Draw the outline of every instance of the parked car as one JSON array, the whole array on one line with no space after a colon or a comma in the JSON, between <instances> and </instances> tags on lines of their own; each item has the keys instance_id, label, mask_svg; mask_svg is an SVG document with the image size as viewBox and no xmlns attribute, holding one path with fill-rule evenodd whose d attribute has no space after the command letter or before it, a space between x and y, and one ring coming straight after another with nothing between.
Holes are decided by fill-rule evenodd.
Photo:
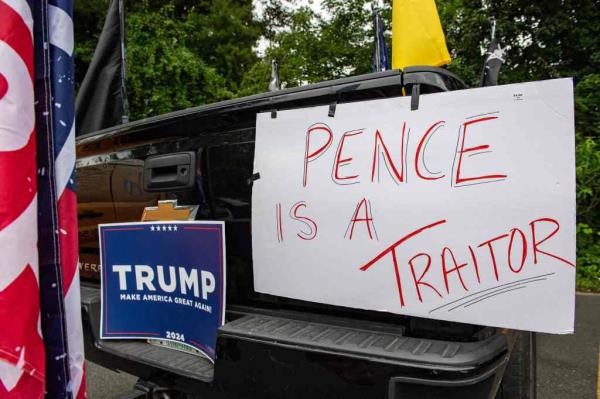
<instances>
[{"instance_id":1,"label":"parked car","mask_svg":"<svg viewBox=\"0 0 600 399\"><path fill-rule=\"evenodd\" d=\"M419 95L467 88L461 80L444 69L414 66L403 71L390 71L352 77L205 105L128 123L82 136L77 139L77 171L79 208L81 293L87 358L99 365L137 375L140 380L127 397L154 397L168 391L170 397L233 398L384 398L395 399L428 398L529 399L535 397L535 341L532 333L324 305L258 293L254 291L251 239L251 200L256 113L317 105L411 95L416 102ZM218 331L216 363L196 355L133 340L100 340L99 335L100 306L98 236L97 225L103 223L139 221L144 208L166 199L177 199L180 205L198 205L197 220L223 220L226 225L227 278L226 324ZM159 164L166 178L158 185L146 171ZM182 159L195 159L186 168L179 168ZM194 152L193 158L178 156ZM185 169L188 176L178 176Z\"/></svg>"}]
</instances>

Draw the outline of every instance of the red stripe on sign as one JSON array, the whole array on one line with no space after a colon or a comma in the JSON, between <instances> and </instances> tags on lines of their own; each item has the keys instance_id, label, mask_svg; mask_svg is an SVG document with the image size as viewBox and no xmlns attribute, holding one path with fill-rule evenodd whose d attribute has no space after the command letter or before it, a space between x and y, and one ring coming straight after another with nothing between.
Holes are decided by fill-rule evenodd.
<instances>
[{"instance_id":1,"label":"red stripe on sign","mask_svg":"<svg viewBox=\"0 0 600 399\"><path fill-rule=\"evenodd\" d=\"M11 7L2 1L0 1L0 40L5 42L22 58L28 69L32 81L34 80L33 69L33 44L31 32L19 14Z\"/></svg>"},{"instance_id":2,"label":"red stripe on sign","mask_svg":"<svg viewBox=\"0 0 600 399\"><path fill-rule=\"evenodd\" d=\"M111 331L113 332L105 332L105 335L147 335L158 336L162 335L160 333L152 332L141 331L127 332L115 331Z\"/></svg>"}]
</instances>

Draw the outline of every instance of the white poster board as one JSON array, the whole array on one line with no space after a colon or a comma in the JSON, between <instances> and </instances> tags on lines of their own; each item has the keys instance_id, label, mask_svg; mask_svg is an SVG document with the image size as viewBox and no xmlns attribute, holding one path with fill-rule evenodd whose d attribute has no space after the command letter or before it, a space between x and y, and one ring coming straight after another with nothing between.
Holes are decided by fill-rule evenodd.
<instances>
[{"instance_id":1,"label":"white poster board","mask_svg":"<svg viewBox=\"0 0 600 399\"><path fill-rule=\"evenodd\" d=\"M573 86L571 79L559 79L420 96L419 110L411 111L408 97L339 104L333 117L328 116L329 106L306 108L258 115L254 172L261 176L253 185L252 214L254 285L258 292L334 305L446 320L551 333L573 332L575 273L575 179Z\"/></svg>"}]
</instances>

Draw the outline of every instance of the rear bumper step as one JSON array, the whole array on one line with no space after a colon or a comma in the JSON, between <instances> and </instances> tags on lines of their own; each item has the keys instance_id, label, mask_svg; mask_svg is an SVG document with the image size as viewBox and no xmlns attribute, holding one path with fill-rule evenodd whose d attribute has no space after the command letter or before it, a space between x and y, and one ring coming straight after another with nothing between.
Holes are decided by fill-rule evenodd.
<instances>
[{"instance_id":1,"label":"rear bumper step","mask_svg":"<svg viewBox=\"0 0 600 399\"><path fill-rule=\"evenodd\" d=\"M213 380L214 366L211 362L203 357L153 345L146 342L126 340L121 341L111 340L98 340L95 344L96 348L109 354L124 358L131 361L138 362L179 375L204 382L210 382Z\"/></svg>"},{"instance_id":2,"label":"rear bumper step","mask_svg":"<svg viewBox=\"0 0 600 399\"><path fill-rule=\"evenodd\" d=\"M327 322L327 317L323 318L323 322L312 322L284 317L277 317L266 315L249 314L226 324L219 330L219 337L225 337L258 342L275 346L291 347L303 351L327 353L378 362L411 367L452 371L467 372L477 368L482 364L493 360L506 351L506 338L501 334L496 334L484 341L472 342L452 342L403 336L400 332L382 332L369 329L369 322L357 321L353 327L342 326Z\"/></svg>"},{"instance_id":3,"label":"rear bumper step","mask_svg":"<svg viewBox=\"0 0 600 399\"><path fill-rule=\"evenodd\" d=\"M380 363L421 369L468 373L498 358L507 351L506 337L502 334L496 334L484 340L475 342L455 342L416 338L403 335L402 329L383 330L374 323L356 320L341 322L339 318L322 316L316 321L302 320L292 314L278 315L245 313L240 317L224 325L219 331L218 339L253 342L275 348L279 347L305 352L316 352ZM90 359L111 368L129 371L120 362L147 366L157 371L164 371L202 382L212 382L214 377L214 365L205 358L149 344L142 341L120 340L100 340L99 335L100 309L100 290L95 287L81 286L81 299L84 322L91 333L86 336L87 347L100 353L89 353Z\"/></svg>"},{"instance_id":4,"label":"rear bumper step","mask_svg":"<svg viewBox=\"0 0 600 399\"><path fill-rule=\"evenodd\" d=\"M86 340L90 340L94 342L87 342L86 357L107 367L126 371L136 374L136 370L140 366L147 368L148 373L164 371L180 376L203 382L212 382L214 375L214 365L207 358L150 344L142 340L100 340L99 335L100 309L100 289L81 285L81 298L83 319L92 334L85 336ZM90 349L101 353L88 353ZM113 355L107 359L107 355ZM138 367L130 367L137 364Z\"/></svg>"}]
</instances>

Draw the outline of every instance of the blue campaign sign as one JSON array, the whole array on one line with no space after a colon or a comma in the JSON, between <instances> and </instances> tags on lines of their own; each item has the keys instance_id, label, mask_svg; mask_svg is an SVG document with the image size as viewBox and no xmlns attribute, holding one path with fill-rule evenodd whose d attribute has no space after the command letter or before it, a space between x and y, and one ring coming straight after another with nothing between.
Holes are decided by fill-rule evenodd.
<instances>
[{"instance_id":1,"label":"blue campaign sign","mask_svg":"<svg viewBox=\"0 0 600 399\"><path fill-rule=\"evenodd\" d=\"M187 344L199 350L214 362L217 330L224 323L225 305L225 261L224 222L189 221L179 222L151 222L104 224L99 226L102 271L101 318L101 339L126 339L141 338L162 339Z\"/></svg>"}]
</instances>

